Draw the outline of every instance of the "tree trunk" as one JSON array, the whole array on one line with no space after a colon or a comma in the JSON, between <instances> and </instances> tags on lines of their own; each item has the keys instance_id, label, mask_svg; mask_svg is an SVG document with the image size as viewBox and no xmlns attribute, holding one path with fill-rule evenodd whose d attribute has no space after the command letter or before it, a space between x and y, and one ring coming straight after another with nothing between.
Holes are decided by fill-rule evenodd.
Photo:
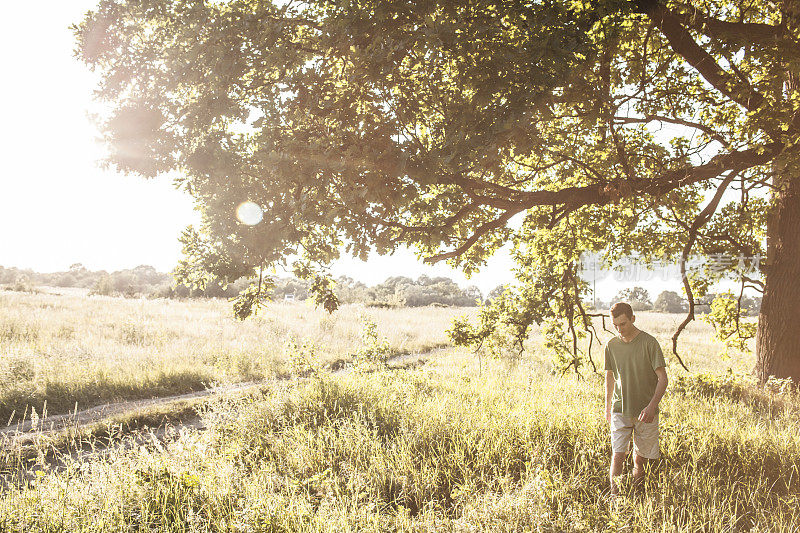
<instances>
[{"instance_id":1,"label":"tree trunk","mask_svg":"<svg viewBox=\"0 0 800 533\"><path fill-rule=\"evenodd\" d=\"M780 378L792 378L796 383L800 383L800 328L797 323L800 318L800 180L783 177L784 189L777 195L775 207L767 222L767 256L764 267L765 275L765 285L756 338L757 363L756 369L759 382L764 383L771 375Z\"/></svg>"}]
</instances>

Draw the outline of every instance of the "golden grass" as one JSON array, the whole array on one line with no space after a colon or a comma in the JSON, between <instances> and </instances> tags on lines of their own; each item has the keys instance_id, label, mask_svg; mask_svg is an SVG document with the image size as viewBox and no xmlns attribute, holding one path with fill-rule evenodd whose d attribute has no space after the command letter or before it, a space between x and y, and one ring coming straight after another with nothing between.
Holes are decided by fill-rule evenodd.
<instances>
[{"instance_id":1,"label":"golden grass","mask_svg":"<svg viewBox=\"0 0 800 533\"><path fill-rule=\"evenodd\" d=\"M204 413L207 432L185 431L178 440L139 442L95 460L62 458L64 468L50 472L45 460L32 483L6 489L0 501L0 531L611 531L797 531L800 523L800 401L795 393L760 390L737 372L748 373L754 363L752 354L722 361L710 326L696 322L682 335L682 354L695 373L687 374L667 355L671 384L661 406L662 459L652 465L644 489L635 492L624 479L624 497L611 505L604 497L610 445L602 410L601 374L556 376L547 354L535 348L514 364L484 358L481 367L473 354L457 349L442 350L421 368L335 375L323 373L311 378L272 382L250 399L219 403ZM115 369L104 360L103 349L113 353L120 379L148 372L143 360L166 369L182 368L234 380L244 378L231 363L201 366L202 356L238 353L253 365L269 356L272 372L283 372L288 354L267 348L291 338L315 344L319 358L331 362L359 351L365 314L374 320L395 351L420 350L446 342L444 331L457 309L382 310L347 307L331 317L302 304L273 304L256 319L240 324L229 318L227 303L118 300L0 293L0 344L18 382L37 383L44 375L56 380L55 367L65 373L65 384L81 378L72 355L81 347L91 354L83 360L112 376ZM661 341L665 350L680 316L641 312L636 323ZM30 361L24 355L51 350L51 357ZM534 330L528 345L534 346L539 334ZM73 334L58 333L71 326Z\"/></svg>"},{"instance_id":2,"label":"golden grass","mask_svg":"<svg viewBox=\"0 0 800 533\"><path fill-rule=\"evenodd\" d=\"M144 444L114 453L104 461L70 463L59 473L43 474L28 487L9 490L0 502L0 527L10 531L535 531L795 531L800 519L800 426L790 413L777 413L768 419L727 397L669 393L662 404L662 459L654 463L642 491L632 491L626 479L624 497L611 505L604 497L610 445L602 413L602 379L562 379L538 371L524 360L514 370L499 362L490 363L479 377L472 355L453 349L421 369L335 376L278 383L266 389L261 397L219 406L206 414L208 432L189 432L169 444Z\"/></svg>"},{"instance_id":3,"label":"golden grass","mask_svg":"<svg viewBox=\"0 0 800 533\"><path fill-rule=\"evenodd\" d=\"M311 343L323 364L347 358L360 346L360 333L366 320L374 321L394 352L422 351L447 343L445 332L452 316L463 312L457 309L421 308L412 311L368 308L358 305L346 306L332 315L304 303L272 303L253 319L242 322L233 319L230 303L224 300L163 300L125 299L77 294L31 294L0 291L0 421L7 422L13 413L18 420L29 406L41 413L46 399L50 414L73 411L76 401L81 408L104 402L183 393L201 389L213 382L221 383L264 379L288 372L285 349L288 340Z\"/></svg>"}]
</instances>

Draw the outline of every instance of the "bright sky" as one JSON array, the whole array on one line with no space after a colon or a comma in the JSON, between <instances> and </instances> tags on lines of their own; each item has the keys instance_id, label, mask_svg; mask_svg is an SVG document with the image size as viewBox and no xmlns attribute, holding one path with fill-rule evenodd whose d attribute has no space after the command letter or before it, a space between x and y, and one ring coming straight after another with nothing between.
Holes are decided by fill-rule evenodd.
<instances>
[{"instance_id":1,"label":"bright sky","mask_svg":"<svg viewBox=\"0 0 800 533\"><path fill-rule=\"evenodd\" d=\"M74 40L68 25L75 23L95 4L94 0L50 0L43 3L17 2L5 4L0 30L4 84L0 84L5 126L0 132L2 163L0 170L0 265L44 272L60 271L79 261L92 270L104 269L110 271L150 264L160 271L171 271L181 254L177 238L183 228L200 220L188 194L175 190L169 177L150 180L98 168L103 155L103 147L96 142L97 131L86 115L92 106L93 75L73 57ZM512 265L507 253L498 254L483 271L470 279L444 265L425 266L409 250L402 250L389 257L373 256L367 263L347 258L333 266L334 275L347 275L370 285L381 282L390 276L448 276L463 286L475 283L485 294L494 287L513 280ZM678 280L625 281L609 275L598 281L597 296L607 301L622 288L635 284L647 287L653 299L663 289L680 291Z\"/></svg>"},{"instance_id":2,"label":"bright sky","mask_svg":"<svg viewBox=\"0 0 800 533\"><path fill-rule=\"evenodd\" d=\"M0 265L28 268L44 272L62 270L79 261L89 268L113 270L150 263L160 270L171 270L180 251L176 238L182 228L197 219L189 197L173 189L169 179L149 181L100 169L97 163L102 157L102 147L95 142L96 130L86 116L92 102L93 75L73 57L73 36L68 27L95 3L87 0L50 1L44 3L17 2L5 4L0 30L4 84L0 84L5 126L0 133L2 151L0 212Z\"/></svg>"}]
</instances>

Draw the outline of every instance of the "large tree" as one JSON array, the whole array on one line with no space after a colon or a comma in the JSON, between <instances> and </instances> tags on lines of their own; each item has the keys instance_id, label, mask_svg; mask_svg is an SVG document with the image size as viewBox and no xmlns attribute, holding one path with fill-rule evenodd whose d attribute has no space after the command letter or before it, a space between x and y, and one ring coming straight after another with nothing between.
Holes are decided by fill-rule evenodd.
<instances>
[{"instance_id":1,"label":"large tree","mask_svg":"<svg viewBox=\"0 0 800 533\"><path fill-rule=\"evenodd\" d=\"M505 242L513 242L519 283L485 308L477 325L460 322L452 333L459 342L478 344L508 334L521 345L531 323L542 323L564 366L581 364L579 337L596 338L580 301L588 288L579 275L581 253L600 252L607 265L626 257L649 262L677 256L684 274L690 312L673 339L694 316L694 300L715 280L729 275L764 292L757 334L758 375L800 378L800 348L790 323L800 314L800 170L797 146L800 123L797 71L800 58L797 0L600 1L311 1L103 0L76 28L79 57L100 74L98 96L110 105L103 125L113 165L148 177L173 170L203 210L203 226L184 235L187 257L178 271L186 280L253 274L296 253L305 258L300 274L314 275L307 265L332 262L342 250L364 258L372 247L381 253L409 244L430 262L445 260L472 273ZM244 200L257 203L264 211L263 221L251 227L238 222L233 213ZM690 270L688 258L697 255L712 259ZM324 293L327 285L317 279L316 292Z\"/></svg>"}]
</instances>

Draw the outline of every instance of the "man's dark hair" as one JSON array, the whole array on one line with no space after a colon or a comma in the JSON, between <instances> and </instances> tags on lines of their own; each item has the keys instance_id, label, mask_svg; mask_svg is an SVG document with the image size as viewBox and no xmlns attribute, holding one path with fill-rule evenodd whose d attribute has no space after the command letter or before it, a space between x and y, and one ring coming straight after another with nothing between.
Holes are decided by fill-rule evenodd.
<instances>
[{"instance_id":1,"label":"man's dark hair","mask_svg":"<svg viewBox=\"0 0 800 533\"><path fill-rule=\"evenodd\" d=\"M613 318L619 317L624 314L630 319L633 318L633 312L632 308L628 303L622 302L618 302L611 307L610 311Z\"/></svg>"}]
</instances>

